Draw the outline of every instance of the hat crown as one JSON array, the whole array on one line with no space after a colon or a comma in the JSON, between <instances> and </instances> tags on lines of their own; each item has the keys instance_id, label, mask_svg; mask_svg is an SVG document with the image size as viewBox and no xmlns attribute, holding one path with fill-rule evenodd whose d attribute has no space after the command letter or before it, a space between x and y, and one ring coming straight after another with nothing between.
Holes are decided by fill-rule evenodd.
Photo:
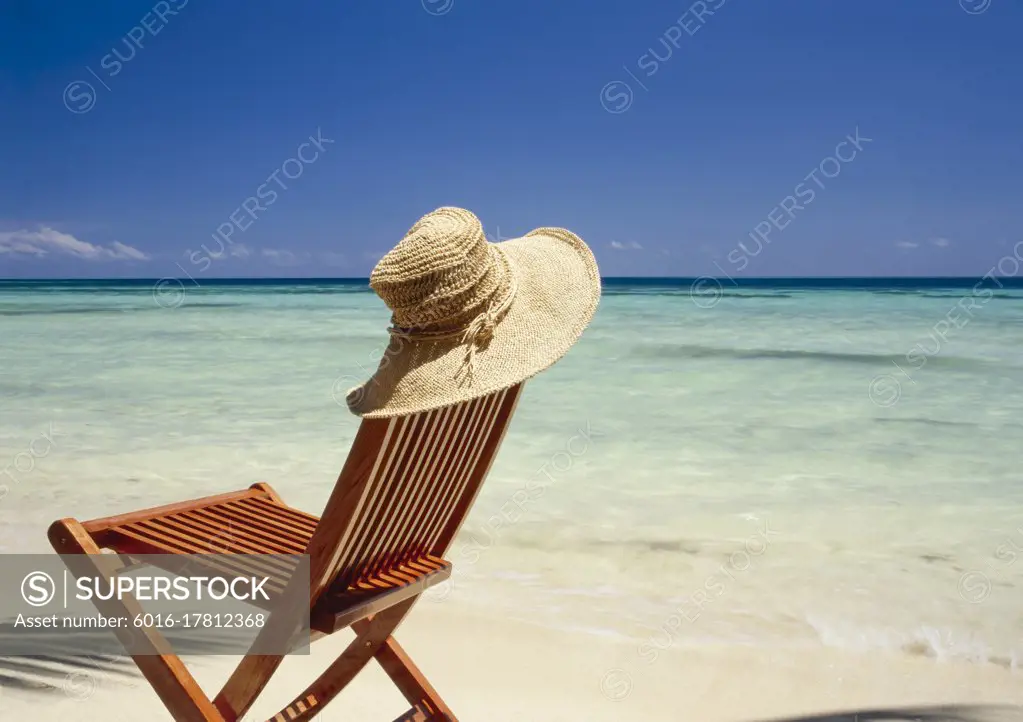
<instances>
[{"instance_id":1,"label":"hat crown","mask_svg":"<svg viewBox=\"0 0 1023 722\"><path fill-rule=\"evenodd\" d=\"M391 310L393 325L403 329L453 330L466 326L508 288L511 281L509 269L494 246L488 242L479 219L470 211L454 207L442 207L424 216L412 226L401 241L379 261L370 276L370 285Z\"/></svg>"}]
</instances>

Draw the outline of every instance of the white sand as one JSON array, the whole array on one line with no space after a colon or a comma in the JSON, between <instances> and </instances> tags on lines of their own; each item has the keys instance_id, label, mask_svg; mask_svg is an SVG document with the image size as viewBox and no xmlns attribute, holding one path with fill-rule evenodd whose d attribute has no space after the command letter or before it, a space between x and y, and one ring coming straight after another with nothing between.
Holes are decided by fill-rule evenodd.
<instances>
[{"instance_id":1,"label":"white sand","mask_svg":"<svg viewBox=\"0 0 1023 722\"><path fill-rule=\"evenodd\" d=\"M397 636L461 720L609 721L757 721L785 717L893 707L957 704L1023 705L1023 674L999 667L875 653L863 656L819 648L771 654L751 648L664 650L651 665L636 655L637 643L583 633L566 632L479 616L453 604L420 603ZM1 694L2 719L64 720L78 722L115 719L160 720L171 718L141 677L127 680L103 676L70 679L67 691L33 693L7 688ZM324 722L392 720L408 707L375 662L317 718ZM350 639L347 633L315 643L311 656L288 659L247 720L265 719L304 687ZM234 663L234 657L186 658L201 685L212 695L222 684ZM979 716L975 719L1023 720L1022 710Z\"/></svg>"}]
</instances>

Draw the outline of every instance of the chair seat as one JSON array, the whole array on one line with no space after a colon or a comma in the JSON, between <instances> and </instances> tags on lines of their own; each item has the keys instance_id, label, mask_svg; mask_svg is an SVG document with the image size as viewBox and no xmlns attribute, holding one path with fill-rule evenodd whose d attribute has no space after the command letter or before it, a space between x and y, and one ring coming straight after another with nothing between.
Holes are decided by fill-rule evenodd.
<instances>
[{"instance_id":1,"label":"chair seat","mask_svg":"<svg viewBox=\"0 0 1023 722\"><path fill-rule=\"evenodd\" d=\"M316 516L301 511L274 500L268 494L250 490L146 510L122 517L111 517L84 523L99 545L125 553L146 554L273 554L284 555L304 553L319 520Z\"/></svg>"},{"instance_id":2,"label":"chair seat","mask_svg":"<svg viewBox=\"0 0 1023 722\"><path fill-rule=\"evenodd\" d=\"M314 630L328 634L347 627L353 622L363 618L418 594L450 577L452 569L451 563L431 555L423 555L413 560L395 565L384 571L377 572L342 590L330 590L318 603L312 613L310 623Z\"/></svg>"},{"instance_id":3,"label":"chair seat","mask_svg":"<svg viewBox=\"0 0 1023 722\"><path fill-rule=\"evenodd\" d=\"M260 606L271 607L284 589L296 564L287 555L304 555L320 518L288 506L257 486L243 491L145 510L126 515L94 520L82 524L99 546L130 558L140 555L162 555L149 561L175 574L203 568L228 576L269 576L270 580L265 587L271 598ZM380 568L369 574L356 574L354 582L341 588L332 589L321 597L311 615L312 628L327 635L379 610L395 604L448 578L453 567L450 563L430 555L422 555L416 558ZM280 555L276 560L256 555Z\"/></svg>"}]
</instances>

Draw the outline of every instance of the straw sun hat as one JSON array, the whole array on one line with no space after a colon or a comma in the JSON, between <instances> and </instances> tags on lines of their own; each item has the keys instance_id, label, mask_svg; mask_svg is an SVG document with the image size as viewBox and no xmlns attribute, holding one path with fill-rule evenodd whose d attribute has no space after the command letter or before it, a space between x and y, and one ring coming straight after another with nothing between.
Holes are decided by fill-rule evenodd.
<instances>
[{"instance_id":1,"label":"straw sun hat","mask_svg":"<svg viewBox=\"0 0 1023 722\"><path fill-rule=\"evenodd\" d=\"M373 377L347 393L347 403L352 413L367 418L395 416L439 408L506 389L543 371L560 359L580 336L594 314L600 297L600 279L593 253L578 236L562 228L539 227L522 237L498 243L488 243L479 219L467 210L445 206L421 218L398 244L380 260L370 276L370 286L392 311L390 342Z\"/></svg>"}]
</instances>

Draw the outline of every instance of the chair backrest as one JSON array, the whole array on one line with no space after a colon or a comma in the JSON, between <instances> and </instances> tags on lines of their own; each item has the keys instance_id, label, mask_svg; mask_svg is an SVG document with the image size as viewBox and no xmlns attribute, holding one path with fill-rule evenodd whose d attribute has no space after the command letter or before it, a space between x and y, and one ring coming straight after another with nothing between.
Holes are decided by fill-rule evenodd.
<instances>
[{"instance_id":1,"label":"chair backrest","mask_svg":"<svg viewBox=\"0 0 1023 722\"><path fill-rule=\"evenodd\" d=\"M444 556L467 515L490 468L523 388L521 384L503 391L441 409L387 419L367 419L362 422L344 466L310 543L311 602L330 587L342 588L381 571L425 555Z\"/></svg>"}]
</instances>

